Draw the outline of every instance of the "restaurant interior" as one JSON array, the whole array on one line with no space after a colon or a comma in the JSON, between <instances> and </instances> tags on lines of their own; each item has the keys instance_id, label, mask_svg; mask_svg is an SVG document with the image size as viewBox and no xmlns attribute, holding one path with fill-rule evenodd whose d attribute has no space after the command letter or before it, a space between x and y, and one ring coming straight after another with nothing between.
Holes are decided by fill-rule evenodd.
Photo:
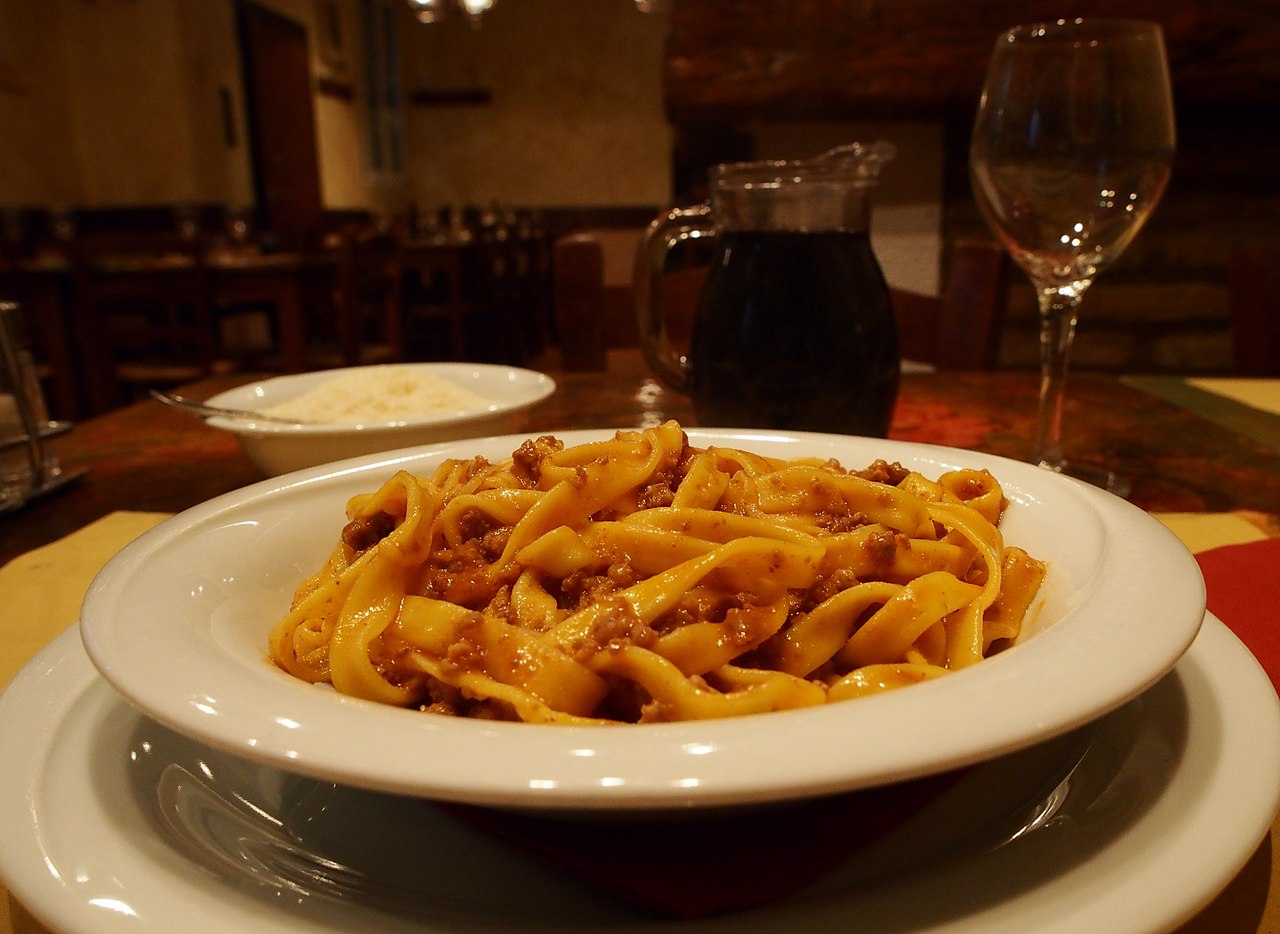
<instances>
[{"instance_id":1,"label":"restaurant interior","mask_svg":"<svg viewBox=\"0 0 1280 934\"><path fill-rule=\"evenodd\" d=\"M172 390L197 401L277 378L385 362L503 366L546 379L517 424L530 435L579 429L657 429L666 419L701 424L687 388L663 379L636 304L658 290L670 313L662 338L687 351L710 248L692 236L662 259L654 281L639 262L647 230L674 209L701 205L715 166L756 160L810 160L852 142L887 142L894 156L878 171L869 238L891 296L902 364L887 427L867 434L903 447L943 445L961 460L989 456L1011 472L1035 460L1031 438L1061 429L1071 464L1106 468L1098 513L1148 530L1205 578L1208 615L1197 642L1103 712L1107 742L1087 748L1079 772L1058 775L1023 829L989 849L956 849L985 877L968 888L944 854L919 873L947 897L936 902L897 877L878 903L879 880L827 883L846 852L822 828L857 837L901 799L864 799L837 812L786 801L757 835L730 814L681 816L619 857L617 824L588 821L559 838L561 814L503 811L498 818L464 795L424 819L472 854L480 836L528 893L489 899L459 868L457 903L403 896L322 860L301 881L253 853L198 855L135 803L86 802L63 789L61 814L106 815L95 834L145 826L146 854L118 859L124 894L106 847L86 854L82 878L51 887L29 855L0 843L0 934L106 930L93 921L144 920L134 931L183 929L166 905L210 912L210 931L257 911L281 930L342 930L351 912L374 911L387 930L441 931L465 914L477 929L547 929L652 922L654 905L672 930L719 913L762 911L779 932L827 923L847 910L906 914L894 930L1170 930L1185 934L1280 931L1280 5L1271 0L0 0L0 302L18 313L41 397L38 433L29 421L2 449L10 462L48 428L44 487L28 503L0 504L0 705L27 715L40 689L26 664L69 629L96 574L141 535L166 535L172 516L281 483L227 427L149 397ZM1160 24L1178 132L1169 186L1140 233L1087 291L1071 348L1071 388L1046 415L1043 311L976 201L969 152L993 43L1015 23L1122 17ZM691 875L666 882L641 863L655 861L692 825L739 854L715 872L702 859L670 864ZM17 819L46 832L17 783L54 785L0 749L0 826ZM1061 543L1093 521L1094 506L1054 514ZM785 873L753 856L762 843L806 855ZM1127 560L1091 538L1097 573ZM0 743L26 743L17 717L0 718ZM1139 576L1155 582L1175 564L1137 558ZM1151 883L1143 866L1197 867ZM49 868L81 851L55 838ZM74 683L102 687L82 654ZM1033 479L1014 507L1040 509ZM506 851L512 842L538 866L529 870ZM1146 604L1124 610L1151 625Z\"/></svg>"},{"instance_id":2,"label":"restaurant interior","mask_svg":"<svg viewBox=\"0 0 1280 934\"><path fill-rule=\"evenodd\" d=\"M607 344L635 342L630 290L635 249L645 225L670 206L700 200L712 164L752 158L805 158L848 140L885 138L898 148L876 194L873 241L891 287L928 296L943 292L955 245L993 239L976 213L965 167L968 136L992 36L1011 21L1045 12L1049 5L990 3L960 12L929 4L600 2L596 0L534 0L465 6L400 2L110 0L29 4L7 0L0 58L0 111L9 130L0 150L6 293L28 309L54 416L72 418L114 407L146 386L229 368L296 369L382 359L531 361L557 346L553 253L557 239L586 234L599 244ZM1265 4L1224 11L1206 3L1136 3L1121 12L1160 20L1166 29L1178 120L1178 154L1168 193L1145 231L1090 295L1072 366L1128 373L1226 374L1274 369L1274 315L1263 312L1278 237L1274 123L1261 117L1274 101L1277 23ZM986 365L1034 368L1038 359L1035 297L1020 277L1009 277ZM306 319L281 326L277 306L304 305Z\"/></svg>"}]
</instances>

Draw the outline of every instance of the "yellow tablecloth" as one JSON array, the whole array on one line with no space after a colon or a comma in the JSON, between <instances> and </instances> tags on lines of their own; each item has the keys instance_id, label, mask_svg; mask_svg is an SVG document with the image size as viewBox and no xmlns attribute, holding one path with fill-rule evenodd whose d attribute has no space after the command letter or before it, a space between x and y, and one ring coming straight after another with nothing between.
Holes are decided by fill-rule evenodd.
<instances>
[{"instance_id":1,"label":"yellow tablecloth","mask_svg":"<svg viewBox=\"0 0 1280 934\"><path fill-rule=\"evenodd\" d=\"M1193 378L1186 381L1190 385L1202 390L1226 397L1243 404L1273 414L1280 415L1280 380L1250 378Z\"/></svg>"},{"instance_id":2,"label":"yellow tablecloth","mask_svg":"<svg viewBox=\"0 0 1280 934\"><path fill-rule=\"evenodd\" d=\"M167 517L164 513L114 513L56 542L26 554L0 568L0 593L4 601L0 618L0 690L46 644L77 619L82 597L100 567L126 544ZM1157 516L1194 551L1256 540L1266 535L1246 519L1232 514L1164 514ZM0 886L0 934L48 934L47 929L9 897L7 890ZM1262 930L1280 930L1280 905L1268 905L1267 924ZM1272 864L1271 892L1280 892L1280 863Z\"/></svg>"},{"instance_id":3,"label":"yellow tablecloth","mask_svg":"<svg viewBox=\"0 0 1280 934\"><path fill-rule=\"evenodd\" d=\"M1280 452L1280 379L1202 378L1187 378L1167 376L1130 376L1122 378L1124 382L1235 433Z\"/></svg>"},{"instance_id":4,"label":"yellow tablecloth","mask_svg":"<svg viewBox=\"0 0 1280 934\"><path fill-rule=\"evenodd\" d=\"M0 599L4 600L0 616L0 691L42 647L78 619L80 604L89 584L108 559L129 542L168 517L164 514L121 512L110 515L58 541L18 557L0 569ZM0 884L0 934L47 934L47 929L27 913Z\"/></svg>"}]
</instances>

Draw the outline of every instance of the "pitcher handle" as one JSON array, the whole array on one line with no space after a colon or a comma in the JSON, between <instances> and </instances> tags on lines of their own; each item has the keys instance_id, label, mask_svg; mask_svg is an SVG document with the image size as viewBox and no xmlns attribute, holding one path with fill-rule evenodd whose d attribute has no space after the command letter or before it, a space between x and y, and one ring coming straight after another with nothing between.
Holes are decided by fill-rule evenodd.
<instances>
[{"instance_id":1,"label":"pitcher handle","mask_svg":"<svg viewBox=\"0 0 1280 934\"><path fill-rule=\"evenodd\" d=\"M690 238L713 237L717 232L710 205L702 204L675 208L654 220L647 229L638 248L633 276L638 329L644 354L649 365L660 378L679 391L688 391L688 358L674 349L668 335L665 312L661 305L661 282L667 254L677 245Z\"/></svg>"}]
</instances>

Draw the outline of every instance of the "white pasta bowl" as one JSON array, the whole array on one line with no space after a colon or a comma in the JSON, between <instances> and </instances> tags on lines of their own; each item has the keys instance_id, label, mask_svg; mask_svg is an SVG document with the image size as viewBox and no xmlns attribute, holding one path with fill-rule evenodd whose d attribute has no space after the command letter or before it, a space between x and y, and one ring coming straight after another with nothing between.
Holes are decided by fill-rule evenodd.
<instances>
[{"instance_id":1,"label":"white pasta bowl","mask_svg":"<svg viewBox=\"0 0 1280 934\"><path fill-rule=\"evenodd\" d=\"M207 423L233 433L246 454L265 475L273 476L342 459L417 445L521 430L526 410L555 392L555 381L544 373L501 365L465 363L415 363L331 369L276 377L227 390L207 400L208 405L255 412L290 403L332 381L347 379L357 374L373 382L391 370L403 370L448 382L472 397L465 405L447 409L430 408L410 417L374 418L337 423L293 424L214 417Z\"/></svg>"},{"instance_id":2,"label":"white pasta bowl","mask_svg":"<svg viewBox=\"0 0 1280 934\"><path fill-rule=\"evenodd\" d=\"M1004 537L1049 564L1031 623L1014 646L969 668L895 691L818 707L710 721L606 726L548 725L472 720L380 705L302 682L274 667L267 657L267 633L288 607L299 580L321 567L343 528L348 497L377 488L397 469L428 473L445 457L507 457L525 438L520 435L464 441L360 458L260 482L176 515L122 550L96 578L83 605L81 630L89 654L102 676L150 717L205 744L294 772L381 791L493 806L617 812L777 802L876 786L977 763L1067 733L1136 697L1169 671L1194 639L1205 613L1205 590L1195 560L1170 532L1140 509L1106 493L1028 464L962 450L845 436L689 429L691 444L732 446L775 456L836 458L852 469L885 457L932 477L963 466L990 469L1010 501L1002 523ZM559 432L567 445L611 436L611 432Z\"/></svg>"}]
</instances>

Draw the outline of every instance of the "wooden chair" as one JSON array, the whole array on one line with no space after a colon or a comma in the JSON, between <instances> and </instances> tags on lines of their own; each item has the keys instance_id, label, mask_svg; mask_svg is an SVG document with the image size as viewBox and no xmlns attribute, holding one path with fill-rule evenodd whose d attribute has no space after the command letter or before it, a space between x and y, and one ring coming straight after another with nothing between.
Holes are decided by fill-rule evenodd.
<instances>
[{"instance_id":1,"label":"wooden chair","mask_svg":"<svg viewBox=\"0 0 1280 934\"><path fill-rule=\"evenodd\" d=\"M474 307L467 294L468 270L475 251L470 244L410 241L404 244L403 259L406 275L404 297L406 355L414 359L442 359L460 361L468 357L468 325Z\"/></svg>"},{"instance_id":2,"label":"wooden chair","mask_svg":"<svg viewBox=\"0 0 1280 934\"><path fill-rule=\"evenodd\" d=\"M1232 330L1233 372L1239 376L1262 377L1280 376L1280 265L1280 251L1258 251L1240 252L1230 258L1228 266L1229 299Z\"/></svg>"},{"instance_id":3,"label":"wooden chair","mask_svg":"<svg viewBox=\"0 0 1280 934\"><path fill-rule=\"evenodd\" d=\"M1007 297L1010 266L1005 252L993 243L962 241L952 245L942 296L930 296L896 289L891 292L899 329L902 358L947 369L990 369L996 367ZM562 368L569 370L599 370L605 367L608 347L634 346L639 342L631 289L609 289L602 279L603 260L600 245L591 234L578 233L561 237L554 246L554 301ZM668 326L673 343L687 341L706 268L694 267L663 276L662 305L668 312ZM613 320L621 316L626 318L625 325Z\"/></svg>"},{"instance_id":4,"label":"wooden chair","mask_svg":"<svg viewBox=\"0 0 1280 934\"><path fill-rule=\"evenodd\" d=\"M550 309L551 250L542 232L503 222L481 227L475 237L464 271L463 291L467 299L474 340L471 348L477 359L515 365L525 365L538 355L551 338L554 322Z\"/></svg>"},{"instance_id":5,"label":"wooden chair","mask_svg":"<svg viewBox=\"0 0 1280 934\"><path fill-rule=\"evenodd\" d=\"M552 253L550 239L544 230L526 219L517 218L509 230L512 255L510 268L513 278L510 290L511 306L520 331L522 362L532 358L542 351L552 339L555 332L551 300Z\"/></svg>"},{"instance_id":6,"label":"wooden chair","mask_svg":"<svg viewBox=\"0 0 1280 934\"><path fill-rule=\"evenodd\" d=\"M78 237L67 245L71 269L71 320L83 372L86 407L90 413L104 412L131 400L146 388L172 386L230 368L217 359L218 338L211 305L202 244L196 239L183 239L176 236L116 234Z\"/></svg>"},{"instance_id":7,"label":"wooden chair","mask_svg":"<svg viewBox=\"0 0 1280 934\"><path fill-rule=\"evenodd\" d=\"M571 234L557 239L553 246L552 269L554 318L561 366L566 371L602 371L607 368L605 326L606 297L603 270L603 252L599 242L589 234Z\"/></svg>"},{"instance_id":8,"label":"wooden chair","mask_svg":"<svg viewBox=\"0 0 1280 934\"><path fill-rule=\"evenodd\" d=\"M950 246L942 295L930 296L898 289L892 290L892 299L898 323L900 352L903 359L929 364L941 369L993 369L997 366L1007 300L1011 265L1006 253L996 244L974 241L958 241Z\"/></svg>"},{"instance_id":9,"label":"wooden chair","mask_svg":"<svg viewBox=\"0 0 1280 934\"><path fill-rule=\"evenodd\" d=\"M348 366L379 362L391 362L405 360L404 264L403 247L400 235L395 229L382 230L368 226L346 229L341 235L335 289L335 303L337 314L337 333L342 364Z\"/></svg>"}]
</instances>

